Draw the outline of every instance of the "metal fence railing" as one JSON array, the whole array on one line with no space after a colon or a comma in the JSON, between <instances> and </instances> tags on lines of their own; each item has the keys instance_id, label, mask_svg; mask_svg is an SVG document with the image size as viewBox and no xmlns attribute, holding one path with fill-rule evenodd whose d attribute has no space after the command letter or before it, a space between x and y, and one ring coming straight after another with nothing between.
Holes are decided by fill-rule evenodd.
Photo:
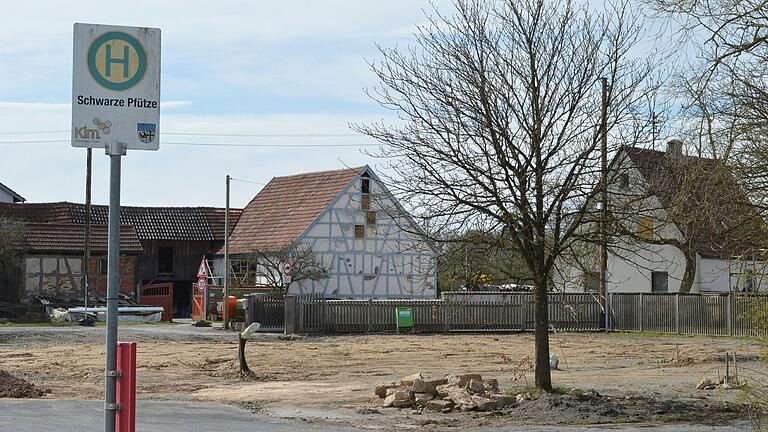
<instances>
[{"instance_id":1,"label":"metal fence railing","mask_svg":"<svg viewBox=\"0 0 768 432\"><path fill-rule=\"evenodd\" d=\"M718 295L714 294L655 294L633 293L613 293L608 296L609 325L610 331L632 331L727 336L768 336L768 324L764 319L768 306L768 296L763 295L728 293Z\"/></svg>"}]
</instances>

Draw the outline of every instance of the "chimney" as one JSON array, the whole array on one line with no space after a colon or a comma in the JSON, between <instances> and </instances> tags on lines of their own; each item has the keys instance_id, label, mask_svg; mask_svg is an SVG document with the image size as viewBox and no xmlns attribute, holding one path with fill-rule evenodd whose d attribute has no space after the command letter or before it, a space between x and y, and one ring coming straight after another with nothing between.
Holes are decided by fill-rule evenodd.
<instances>
[{"instance_id":1,"label":"chimney","mask_svg":"<svg viewBox=\"0 0 768 432\"><path fill-rule=\"evenodd\" d=\"M667 156L674 158L678 158L682 156L683 144L682 140L676 139L670 139L667 143Z\"/></svg>"}]
</instances>

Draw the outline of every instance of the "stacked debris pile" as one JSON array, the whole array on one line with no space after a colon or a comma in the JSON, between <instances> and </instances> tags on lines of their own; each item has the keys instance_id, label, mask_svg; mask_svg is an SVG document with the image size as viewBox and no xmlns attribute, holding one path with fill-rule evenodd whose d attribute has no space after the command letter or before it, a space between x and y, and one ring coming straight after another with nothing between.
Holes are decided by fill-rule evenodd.
<instances>
[{"instance_id":1,"label":"stacked debris pile","mask_svg":"<svg viewBox=\"0 0 768 432\"><path fill-rule=\"evenodd\" d=\"M35 387L35 385L23 379L14 376L4 370L0 369L0 398L37 398L42 397L51 391L48 389L42 389Z\"/></svg>"},{"instance_id":2,"label":"stacked debris pile","mask_svg":"<svg viewBox=\"0 0 768 432\"><path fill-rule=\"evenodd\" d=\"M378 383L375 388L375 394L380 398L384 399L384 407L411 408L433 412L449 413L454 410L467 411L490 411L516 405L516 397L500 393L497 379L484 379L478 374L448 375L439 379L425 376L420 372L403 378L398 382L386 382Z\"/></svg>"}]
</instances>

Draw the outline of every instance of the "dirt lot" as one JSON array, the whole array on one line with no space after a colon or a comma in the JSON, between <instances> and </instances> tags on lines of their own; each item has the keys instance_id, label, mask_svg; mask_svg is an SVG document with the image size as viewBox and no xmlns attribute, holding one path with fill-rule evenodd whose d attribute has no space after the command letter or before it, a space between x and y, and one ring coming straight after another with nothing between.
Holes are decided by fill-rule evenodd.
<instances>
[{"instance_id":1,"label":"dirt lot","mask_svg":"<svg viewBox=\"0 0 768 432\"><path fill-rule=\"evenodd\" d=\"M424 415L407 410L384 409L372 390L375 382L395 380L418 371L435 375L471 372L498 379L501 389L517 388L533 381L532 371L526 370L534 353L532 334L377 335L298 338L286 341L275 335L258 335L248 344L248 360L256 379L242 380L236 370L236 334L212 329L197 329L181 326L122 326L120 339L138 341L138 391L142 399L219 401L236 404L275 416L350 425L375 423L466 427L519 422L555 423L562 422L595 423L611 421L611 417L576 407L571 413L561 409L569 400L543 398L503 414L455 413L448 415ZM652 421L693 420L705 423L722 419L718 413L731 411L724 403L738 400L739 390L702 391L694 388L700 379L724 374L723 354L728 351L739 354L739 378L749 380L768 371L758 359L762 349L756 344L743 339L571 333L551 335L552 351L559 354L561 370L553 371L554 384L566 388L593 389L605 397L589 403L601 410L620 410L630 416L613 416L614 421ZM45 398L68 399L96 399L102 397L104 353L104 328L0 328L0 368L51 392ZM637 414L658 414L657 418L637 416Z\"/></svg>"}]
</instances>

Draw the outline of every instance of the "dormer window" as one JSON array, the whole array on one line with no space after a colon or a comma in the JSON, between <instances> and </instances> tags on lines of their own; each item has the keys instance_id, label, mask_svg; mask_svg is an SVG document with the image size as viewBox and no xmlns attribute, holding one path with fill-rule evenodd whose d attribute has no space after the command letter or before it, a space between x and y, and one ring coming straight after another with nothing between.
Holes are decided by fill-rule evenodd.
<instances>
[{"instance_id":1,"label":"dormer window","mask_svg":"<svg viewBox=\"0 0 768 432\"><path fill-rule=\"evenodd\" d=\"M628 174L625 173L620 175L619 180L619 188L623 190L627 189L629 185L629 178Z\"/></svg>"}]
</instances>

